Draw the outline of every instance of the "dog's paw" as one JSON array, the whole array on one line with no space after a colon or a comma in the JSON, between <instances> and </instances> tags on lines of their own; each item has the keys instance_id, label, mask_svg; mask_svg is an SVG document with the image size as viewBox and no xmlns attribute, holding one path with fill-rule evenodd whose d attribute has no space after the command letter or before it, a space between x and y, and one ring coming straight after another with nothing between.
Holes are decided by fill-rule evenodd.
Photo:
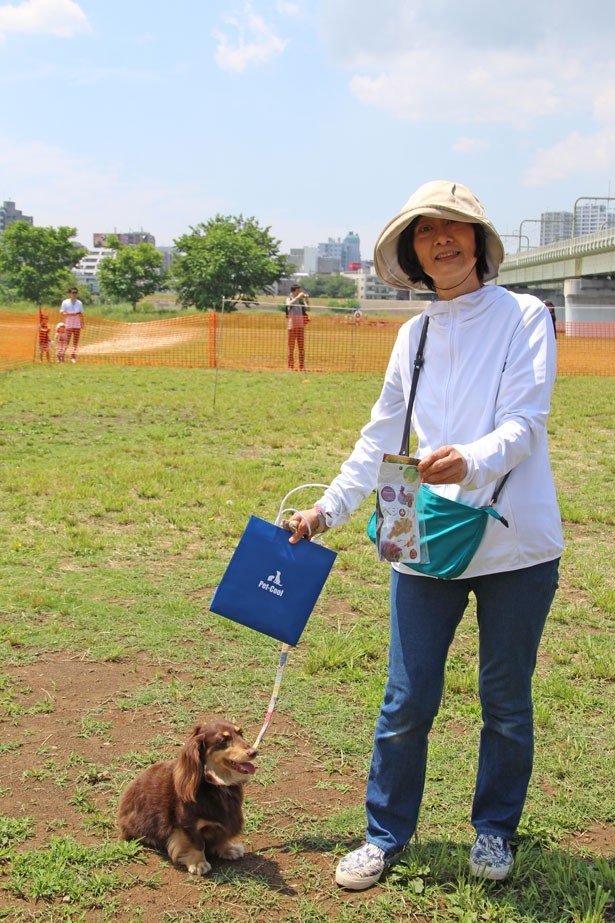
<instances>
[{"instance_id":1,"label":"dog's paw","mask_svg":"<svg viewBox=\"0 0 615 923\"><path fill-rule=\"evenodd\" d=\"M208 861L204 859L195 864L191 864L187 866L189 874L196 875L205 876L210 872L212 867Z\"/></svg>"},{"instance_id":2,"label":"dog's paw","mask_svg":"<svg viewBox=\"0 0 615 923\"><path fill-rule=\"evenodd\" d=\"M236 842L228 844L218 852L221 858L231 860L236 860L242 858L245 852L245 849L242 843Z\"/></svg>"}]
</instances>

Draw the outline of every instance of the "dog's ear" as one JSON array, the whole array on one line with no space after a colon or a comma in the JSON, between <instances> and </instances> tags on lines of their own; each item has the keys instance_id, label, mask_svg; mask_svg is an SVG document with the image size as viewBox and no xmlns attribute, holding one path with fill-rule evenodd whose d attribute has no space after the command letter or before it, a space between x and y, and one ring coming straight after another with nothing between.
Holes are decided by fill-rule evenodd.
<instances>
[{"instance_id":1,"label":"dog's ear","mask_svg":"<svg viewBox=\"0 0 615 923\"><path fill-rule=\"evenodd\" d=\"M203 766L202 757L203 735L204 728L197 724L186 742L174 768L174 784L177 795L183 802L195 802L199 785L203 778Z\"/></svg>"}]
</instances>

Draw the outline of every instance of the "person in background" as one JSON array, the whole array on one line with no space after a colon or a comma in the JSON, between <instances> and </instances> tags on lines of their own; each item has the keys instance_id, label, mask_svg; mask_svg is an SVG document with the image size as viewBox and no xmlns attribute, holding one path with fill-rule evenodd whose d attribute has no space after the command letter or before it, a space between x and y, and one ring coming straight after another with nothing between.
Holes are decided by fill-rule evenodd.
<instances>
[{"instance_id":1,"label":"person in background","mask_svg":"<svg viewBox=\"0 0 615 923\"><path fill-rule=\"evenodd\" d=\"M498 881L507 877L513 868L512 842L521 816L532 771L534 746L532 679L542 632L558 583L558 566L563 547L561 522L548 455L547 423L556 368L556 346L547 312L539 298L486 283L495 278L504 256L504 245L475 195L459 182L437 181L422 185L382 231L375 246L375 268L382 282L399 289L428 289L437 295L421 315L402 325L391 354L380 395L350 457L314 507L293 513L291 543L342 524L375 488L383 453L398 454L409 399L414 361L425 314L430 320L412 419L421 482L446 498L475 507L488 506L495 486L510 472L498 499L498 510L510 527L491 519L478 549L463 574L451 580L422 575L400 563L391 564L388 678L376 728L366 794L366 843L343 857L336 868L336 884L356 891L371 888L400 855L417 829L426 771L429 734L441 703L448 650L473 593L478 625L478 691L483 717L471 818L476 837L469 854L470 874Z\"/></svg>"},{"instance_id":2,"label":"person in background","mask_svg":"<svg viewBox=\"0 0 615 923\"><path fill-rule=\"evenodd\" d=\"M65 322L59 322L56 326L56 332L54 344L56 352L56 356L58 363L64 363L66 351L68 344L68 335Z\"/></svg>"},{"instance_id":3,"label":"person in background","mask_svg":"<svg viewBox=\"0 0 615 923\"><path fill-rule=\"evenodd\" d=\"M51 333L48 321L48 315L41 312L39 319L38 335L39 351L39 358L42 363L45 358L50 363L50 355Z\"/></svg>"},{"instance_id":4,"label":"person in background","mask_svg":"<svg viewBox=\"0 0 615 923\"><path fill-rule=\"evenodd\" d=\"M555 309L553 303L549 300L545 300L544 305L548 308L550 316L552 321L554 334L557 339L556 314Z\"/></svg>"},{"instance_id":5,"label":"person in background","mask_svg":"<svg viewBox=\"0 0 615 923\"><path fill-rule=\"evenodd\" d=\"M72 345L71 362L75 364L77 356L77 352L81 331L85 327L82 302L78 297L78 289L73 286L68 289L68 298L63 301L60 308L60 312L65 318L66 333L67 339L66 348L68 349L72 337Z\"/></svg>"},{"instance_id":6,"label":"person in background","mask_svg":"<svg viewBox=\"0 0 615 923\"><path fill-rule=\"evenodd\" d=\"M305 327L309 320L308 308L309 304L309 297L298 284L293 284L290 289L290 294L286 300L285 313L287 318L288 340L288 369L294 369L294 360L295 346L298 350L299 370L305 370Z\"/></svg>"}]
</instances>

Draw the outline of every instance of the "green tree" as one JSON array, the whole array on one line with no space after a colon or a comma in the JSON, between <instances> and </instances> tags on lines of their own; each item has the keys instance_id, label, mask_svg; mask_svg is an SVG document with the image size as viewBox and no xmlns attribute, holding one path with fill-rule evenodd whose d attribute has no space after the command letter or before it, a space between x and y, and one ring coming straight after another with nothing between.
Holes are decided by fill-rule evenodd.
<instances>
[{"instance_id":1,"label":"green tree","mask_svg":"<svg viewBox=\"0 0 615 923\"><path fill-rule=\"evenodd\" d=\"M19 221L9 225L0 235L0 277L17 297L41 305L45 300L53 301L75 280L70 271L87 251L72 239L76 234L76 228L62 226L57 228L31 226L27 222Z\"/></svg>"},{"instance_id":2,"label":"green tree","mask_svg":"<svg viewBox=\"0 0 615 923\"><path fill-rule=\"evenodd\" d=\"M97 274L101 290L106 295L116 300L130 303L135 311L139 300L164 288L166 284L166 274L163 268L163 256L151 243L142 243L119 248L115 256L110 256L101 261Z\"/></svg>"},{"instance_id":3,"label":"green tree","mask_svg":"<svg viewBox=\"0 0 615 923\"><path fill-rule=\"evenodd\" d=\"M356 298L357 294L356 281L340 275L312 275L305 283L311 297L322 297L342 299L349 299Z\"/></svg>"},{"instance_id":4,"label":"green tree","mask_svg":"<svg viewBox=\"0 0 615 923\"><path fill-rule=\"evenodd\" d=\"M185 306L193 305L200 310L210 309L221 310L223 297L241 300L254 300L259 293L270 291L273 284L291 273L293 268L279 251L279 242L270 235L269 228L261 228L255 219L241 216L223 216L219 214L207 222L199 224L174 242L178 252L171 267L174 283L180 303Z\"/></svg>"}]
</instances>

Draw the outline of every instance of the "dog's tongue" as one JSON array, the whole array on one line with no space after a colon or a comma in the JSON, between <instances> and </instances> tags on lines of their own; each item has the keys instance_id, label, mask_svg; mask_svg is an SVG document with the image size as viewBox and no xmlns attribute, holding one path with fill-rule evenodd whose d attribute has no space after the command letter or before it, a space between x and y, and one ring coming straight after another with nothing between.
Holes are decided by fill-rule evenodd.
<instances>
[{"instance_id":1,"label":"dog's tongue","mask_svg":"<svg viewBox=\"0 0 615 923\"><path fill-rule=\"evenodd\" d=\"M247 763L242 763L238 764L240 771L247 774L251 775L256 772L256 768L254 764L250 762L245 762Z\"/></svg>"}]
</instances>

